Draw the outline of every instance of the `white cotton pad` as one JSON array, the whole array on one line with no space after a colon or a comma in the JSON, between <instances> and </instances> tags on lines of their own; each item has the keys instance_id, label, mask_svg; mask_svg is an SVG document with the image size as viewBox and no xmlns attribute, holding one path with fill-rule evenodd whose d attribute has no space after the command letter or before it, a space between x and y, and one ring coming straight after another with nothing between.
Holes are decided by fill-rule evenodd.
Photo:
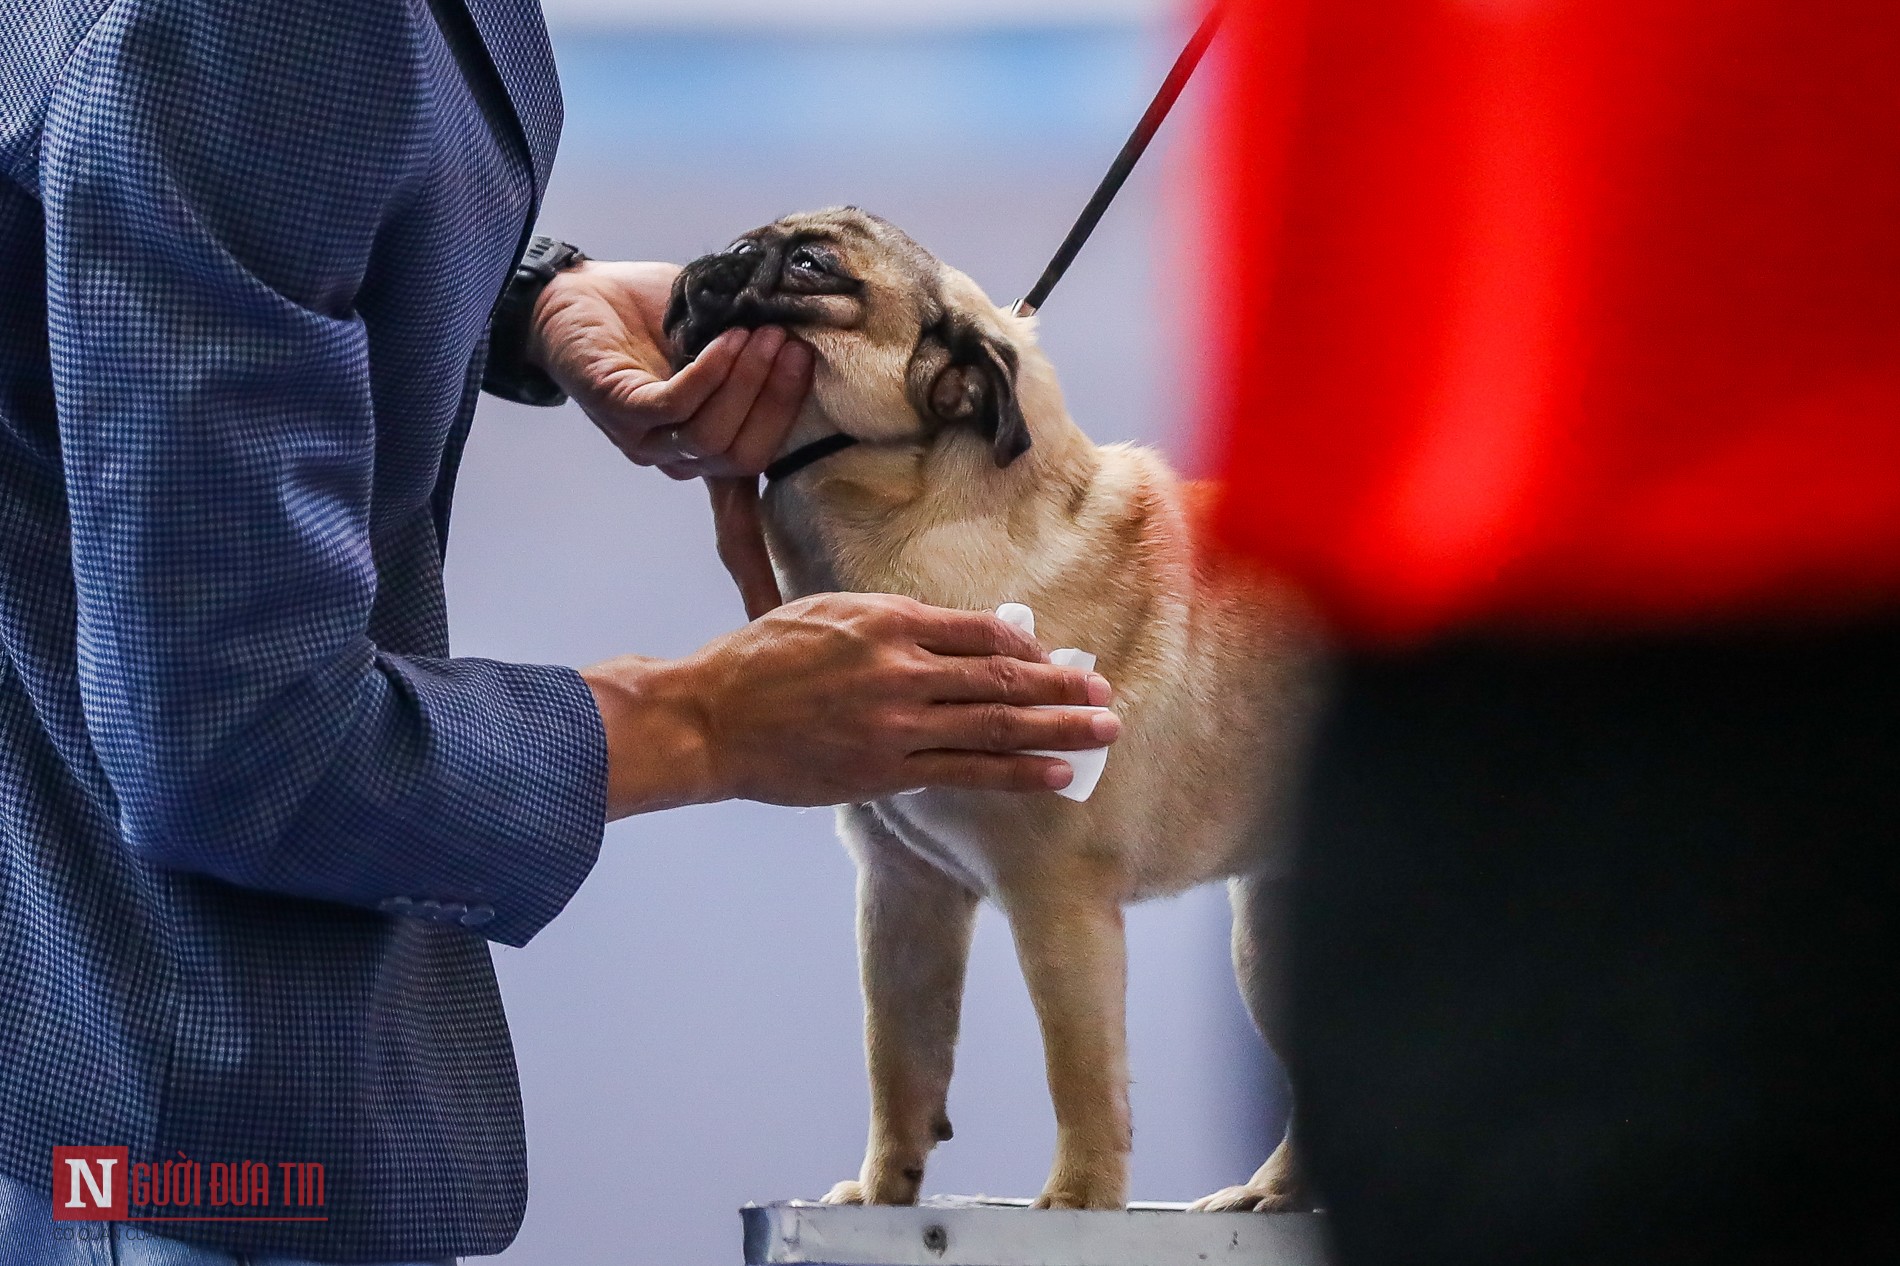
<instances>
[{"instance_id":1,"label":"white cotton pad","mask_svg":"<svg viewBox=\"0 0 1900 1266\"><path fill-rule=\"evenodd\" d=\"M1074 648L1061 648L1051 653L1050 658L1052 663L1059 666L1093 670L1097 659L1093 654Z\"/></svg>"},{"instance_id":2,"label":"white cotton pad","mask_svg":"<svg viewBox=\"0 0 1900 1266\"><path fill-rule=\"evenodd\" d=\"M1004 622L1013 626L1033 637L1035 632L1035 622L1032 610L1025 604L1012 602L1003 604L996 609L995 615Z\"/></svg>"},{"instance_id":3,"label":"white cotton pad","mask_svg":"<svg viewBox=\"0 0 1900 1266\"><path fill-rule=\"evenodd\" d=\"M1075 751L1052 751L1032 750L1028 754L1046 756L1063 760L1071 766L1073 777L1070 784L1055 793L1076 802L1086 801L1092 794L1104 773L1109 747ZM995 611L998 618L1033 636L1035 629L1033 611L1023 603L1004 603ZM1093 654L1074 648L1061 648L1051 653L1050 661L1059 666L1093 670L1097 659ZM1110 711L1104 707L1092 711Z\"/></svg>"},{"instance_id":4,"label":"white cotton pad","mask_svg":"<svg viewBox=\"0 0 1900 1266\"><path fill-rule=\"evenodd\" d=\"M1109 748L1100 748L1072 751L1037 751L1032 754L1061 758L1071 766L1073 773L1072 781L1066 786L1055 790L1056 794L1077 802L1086 801L1092 794L1104 773ZM1094 709L1102 712L1109 709Z\"/></svg>"}]
</instances>

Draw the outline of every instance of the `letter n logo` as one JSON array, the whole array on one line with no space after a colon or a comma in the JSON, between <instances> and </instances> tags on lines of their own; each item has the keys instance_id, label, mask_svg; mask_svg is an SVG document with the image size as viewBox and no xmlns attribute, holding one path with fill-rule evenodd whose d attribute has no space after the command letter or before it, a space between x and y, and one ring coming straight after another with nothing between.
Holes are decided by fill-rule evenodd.
<instances>
[{"instance_id":1,"label":"letter n logo","mask_svg":"<svg viewBox=\"0 0 1900 1266\"><path fill-rule=\"evenodd\" d=\"M120 1220L126 1218L128 1206L128 1149L124 1147L53 1147L52 1213L55 1220Z\"/></svg>"}]
</instances>

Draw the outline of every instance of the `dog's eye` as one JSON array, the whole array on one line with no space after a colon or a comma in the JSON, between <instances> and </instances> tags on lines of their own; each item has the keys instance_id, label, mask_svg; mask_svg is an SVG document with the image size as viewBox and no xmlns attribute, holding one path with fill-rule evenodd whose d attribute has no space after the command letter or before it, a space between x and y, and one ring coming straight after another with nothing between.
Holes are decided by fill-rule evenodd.
<instances>
[{"instance_id":1,"label":"dog's eye","mask_svg":"<svg viewBox=\"0 0 1900 1266\"><path fill-rule=\"evenodd\" d=\"M807 246L795 249L788 258L788 263L791 268L810 274L821 274L829 271L822 256L812 248Z\"/></svg>"}]
</instances>

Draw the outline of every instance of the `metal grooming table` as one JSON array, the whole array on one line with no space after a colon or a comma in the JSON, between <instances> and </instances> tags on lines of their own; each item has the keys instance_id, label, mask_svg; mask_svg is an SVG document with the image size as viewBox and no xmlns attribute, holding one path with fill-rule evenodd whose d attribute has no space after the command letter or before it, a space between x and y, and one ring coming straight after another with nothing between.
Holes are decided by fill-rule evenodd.
<instances>
[{"instance_id":1,"label":"metal grooming table","mask_svg":"<svg viewBox=\"0 0 1900 1266\"><path fill-rule=\"evenodd\" d=\"M1121 1212L1029 1210L1028 1201L935 1195L912 1207L867 1207L791 1201L746 1206L742 1211L746 1266L1248 1266L1326 1266L1328 1255L1323 1214L1187 1213L1181 1204L1138 1203Z\"/></svg>"}]
</instances>

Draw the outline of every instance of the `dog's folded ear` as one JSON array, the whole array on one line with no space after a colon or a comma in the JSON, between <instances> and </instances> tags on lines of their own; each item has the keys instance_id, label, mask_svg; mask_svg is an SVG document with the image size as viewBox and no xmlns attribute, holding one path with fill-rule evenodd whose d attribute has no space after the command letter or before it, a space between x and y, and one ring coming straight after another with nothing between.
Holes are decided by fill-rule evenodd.
<instances>
[{"instance_id":1,"label":"dog's folded ear","mask_svg":"<svg viewBox=\"0 0 1900 1266\"><path fill-rule=\"evenodd\" d=\"M948 313L925 329L914 352L907 377L913 401L923 415L944 424L972 424L990 441L996 466L1005 468L1031 447L1031 437L1017 394L1018 355L1012 346L986 332L972 320Z\"/></svg>"}]
</instances>

